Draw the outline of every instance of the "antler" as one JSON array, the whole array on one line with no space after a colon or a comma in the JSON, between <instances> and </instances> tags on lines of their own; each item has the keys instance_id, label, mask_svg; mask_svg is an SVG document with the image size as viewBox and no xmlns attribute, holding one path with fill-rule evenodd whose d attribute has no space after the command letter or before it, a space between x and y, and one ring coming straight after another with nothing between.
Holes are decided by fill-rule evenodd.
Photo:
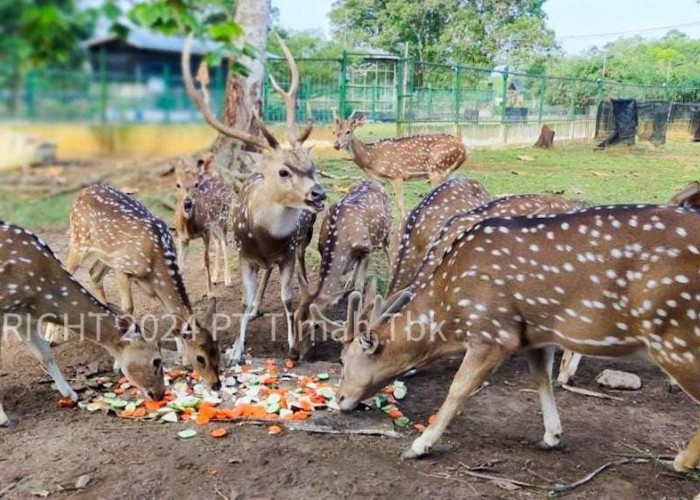
<instances>
[{"instance_id":1,"label":"antler","mask_svg":"<svg viewBox=\"0 0 700 500\"><path fill-rule=\"evenodd\" d=\"M291 52L282 38L275 31L274 36L281 48L290 67L291 77L289 89L286 93L281 87L272 74L269 75L270 81L274 89L282 98L285 103L286 113L286 125L288 140L291 145L301 144L307 139L311 132L313 125L313 119L310 112L308 114L306 127L298 137L295 125L295 106L299 83L299 73L297 65Z\"/></svg>"},{"instance_id":2,"label":"antler","mask_svg":"<svg viewBox=\"0 0 700 500\"><path fill-rule=\"evenodd\" d=\"M188 94L202 114L207 122L220 133L264 150L271 149L270 145L260 138L256 136L243 131L237 130L222 123L215 117L208 106L209 100L209 95L205 79L201 79L200 83L202 91L202 96L200 96L195 87L190 68L190 55L193 36L191 33L187 38L185 42L181 60L183 77L186 90ZM200 75L203 71L200 69Z\"/></svg>"},{"instance_id":3,"label":"antler","mask_svg":"<svg viewBox=\"0 0 700 500\"><path fill-rule=\"evenodd\" d=\"M307 111L307 116L306 125L304 129L298 138L298 143L302 144L307 140L311 133L313 128L314 122L311 106L308 100L306 103Z\"/></svg>"}]
</instances>

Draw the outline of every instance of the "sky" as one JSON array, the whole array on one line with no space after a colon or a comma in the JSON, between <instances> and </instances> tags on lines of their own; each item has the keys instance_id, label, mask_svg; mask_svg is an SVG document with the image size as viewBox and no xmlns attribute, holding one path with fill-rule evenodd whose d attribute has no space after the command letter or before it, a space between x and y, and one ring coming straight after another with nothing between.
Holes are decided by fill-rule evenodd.
<instances>
[{"instance_id":1,"label":"sky","mask_svg":"<svg viewBox=\"0 0 700 500\"><path fill-rule=\"evenodd\" d=\"M623 33L627 36L638 34L648 38L658 38L668 31L668 27L684 25L676 28L694 38L700 38L700 3L696 0L547 0L544 7L548 17L548 25L555 30L558 42L567 53L576 53L595 45L601 46L623 35L617 33ZM284 28L298 30L318 29L330 37L330 21L328 16L333 0L272 0L272 5L280 10L280 23Z\"/></svg>"}]
</instances>

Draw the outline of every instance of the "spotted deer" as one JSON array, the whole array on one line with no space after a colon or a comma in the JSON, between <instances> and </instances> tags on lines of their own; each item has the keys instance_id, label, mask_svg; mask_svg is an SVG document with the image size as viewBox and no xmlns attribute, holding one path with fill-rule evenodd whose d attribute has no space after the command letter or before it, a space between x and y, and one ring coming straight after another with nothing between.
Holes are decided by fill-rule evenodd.
<instances>
[{"instance_id":1,"label":"spotted deer","mask_svg":"<svg viewBox=\"0 0 700 500\"><path fill-rule=\"evenodd\" d=\"M201 96L195 87L190 70L190 54L191 36L187 40L182 58L183 76L186 90L208 123L221 133L261 149L265 152L254 173L245 181L239 194L238 202L233 208L233 225L234 237L239 250L240 271L244 289L244 312L237 341L227 355L228 362L234 364L242 360L248 326L251 320L257 316L267 283L274 266L280 269L281 296L285 311L288 343L292 345L291 279L294 273L298 242L302 241L300 225L304 211L320 212L325 208L326 190L317 182L315 168L309 149L302 146L311 133L313 122L309 122L299 134L295 124L295 104L299 81L298 68L291 53L280 37L274 34L290 66L291 77L289 90L285 92L271 75L271 84L284 100L286 111L286 130L290 148L284 149L258 116L257 121L265 140L253 135L224 125L210 112L208 88L201 82ZM257 284L258 272L263 269L261 284Z\"/></svg>"},{"instance_id":2,"label":"spotted deer","mask_svg":"<svg viewBox=\"0 0 700 500\"><path fill-rule=\"evenodd\" d=\"M510 355L524 349L539 393L545 428L543 446L554 447L560 444L562 429L552 391L551 376L554 345L590 356L616 357L643 353L668 374L696 401L700 401L700 218L700 213L674 206L622 205L596 207L570 213L541 216L490 218L474 226L454 242L431 274L416 278L407 289L398 292L386 303L377 298L368 316L360 316L363 298L358 293L350 296L347 325L335 334L345 342L342 356L345 370L336 397L342 410L348 411L406 371L449 355L467 352L436 418L404 454L406 458L422 457L433 447L468 396ZM676 457L673 465L678 472L693 469L700 459L700 429Z\"/></svg>"},{"instance_id":3,"label":"spotted deer","mask_svg":"<svg viewBox=\"0 0 700 500\"><path fill-rule=\"evenodd\" d=\"M336 150L347 150L356 164L370 177L376 179L385 179L392 182L402 220L406 215L404 202L403 181L427 178L432 185L436 186L442 182L465 161L467 154L466 148L458 138L447 134L416 135L410 137L387 139L372 143L364 143L354 135L355 130L365 124L365 116L355 113L347 120L335 117L335 138L334 146Z\"/></svg>"},{"instance_id":4,"label":"spotted deer","mask_svg":"<svg viewBox=\"0 0 700 500\"><path fill-rule=\"evenodd\" d=\"M319 250L322 256L318 284L312 292L308 283L303 284L300 302L294 314L293 323L294 333L289 355L292 360L303 359L312 345L314 325L309 323L310 316L309 309L312 303L321 310L326 309L339 294L345 293L338 284L342 276L353 270L352 286L354 290L363 290L370 254L375 250L380 249L384 251L388 259L388 243L391 226L391 201L386 191L379 182L368 180L354 185L345 197L331 206L323 221L319 237Z\"/></svg>"},{"instance_id":5,"label":"spotted deer","mask_svg":"<svg viewBox=\"0 0 700 500\"><path fill-rule=\"evenodd\" d=\"M489 195L481 184L472 180L453 178L442 183L426 194L418 205L410 211L399 234L397 255L393 266L392 279L389 286L389 293L406 286L422 262L432 239L447 220L452 216L475 208L489 201Z\"/></svg>"},{"instance_id":6,"label":"spotted deer","mask_svg":"<svg viewBox=\"0 0 700 500\"><path fill-rule=\"evenodd\" d=\"M227 237L231 206L235 191L220 178L213 169L214 156L209 152L198 160L196 169L193 169L182 160L176 168L177 185L179 196L174 215L174 225L178 235L178 263L180 270L184 272L187 250L190 240L202 238L204 246L203 257L207 280L207 296L212 298L212 286L218 282L220 263L223 269L225 287L230 287L231 283L227 243ZM210 243L214 245L214 271L210 272Z\"/></svg>"},{"instance_id":7,"label":"spotted deer","mask_svg":"<svg viewBox=\"0 0 700 500\"><path fill-rule=\"evenodd\" d=\"M96 184L83 189L74 200L70 214L70 249L66 264L67 271L74 273L83 262L90 264L89 273L92 289L100 301L106 302L103 280L109 269L114 271L123 311L131 315L134 309L131 285L134 281L147 295L158 298L169 312L177 317L180 325L173 332L183 359L194 366L215 391L220 387L218 346L208 326L196 319L176 259L175 245L167 225L161 220L152 215L146 207L135 199L108 185Z\"/></svg>"},{"instance_id":8,"label":"spotted deer","mask_svg":"<svg viewBox=\"0 0 700 500\"><path fill-rule=\"evenodd\" d=\"M63 376L41 331L43 324L54 324L68 327L80 334L81 341L86 339L101 345L114 357L131 383L138 388L150 399L162 400L164 392L164 383L161 354L156 342L146 342L135 324L127 320L116 308L101 303L74 279L64 268L58 258L45 242L26 229L0 222L0 331L3 337L0 342L14 335L26 342L30 350L53 379L61 395L75 402L79 398ZM9 420L0 401L0 426L8 424Z\"/></svg>"},{"instance_id":9,"label":"spotted deer","mask_svg":"<svg viewBox=\"0 0 700 500\"><path fill-rule=\"evenodd\" d=\"M577 371L581 361L582 355L569 350L565 350L562 356L557 377L557 383L565 385L570 384ZM692 208L696 206L700 206L700 182L694 181L672 196L670 202L676 205ZM669 390L674 393L677 389L677 385L673 378L669 378Z\"/></svg>"}]
</instances>

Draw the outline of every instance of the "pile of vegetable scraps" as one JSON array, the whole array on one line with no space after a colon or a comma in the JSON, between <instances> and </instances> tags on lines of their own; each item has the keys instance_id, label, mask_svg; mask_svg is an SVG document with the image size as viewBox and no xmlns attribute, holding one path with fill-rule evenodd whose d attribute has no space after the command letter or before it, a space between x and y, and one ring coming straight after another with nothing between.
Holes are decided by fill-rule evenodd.
<instances>
[{"instance_id":1,"label":"pile of vegetable scraps","mask_svg":"<svg viewBox=\"0 0 700 500\"><path fill-rule=\"evenodd\" d=\"M278 366L278 361L267 359L238 366L226 372L222 380L222 389L214 393L201 379L198 373L176 368L166 371L165 380L167 389L164 400L156 402L143 399L139 390L131 386L125 377L117 381L108 377L99 377L88 382L90 388L78 404L79 408L93 413L112 414L128 419L175 423L183 421L193 422L196 426L179 432L180 439L188 439L198 435L197 428L216 422L234 422L247 420L269 422L268 433L281 434L283 422L306 420L316 411L339 410L331 384L337 385L338 380L334 380L335 371L300 374L293 371L294 363L288 360ZM373 400L377 408L393 419L395 425L401 429L411 424L396 405L406 396L407 390L404 382L396 381ZM211 435L218 438L226 436L227 430L220 427L212 430ZM59 406L73 406L62 399Z\"/></svg>"}]
</instances>

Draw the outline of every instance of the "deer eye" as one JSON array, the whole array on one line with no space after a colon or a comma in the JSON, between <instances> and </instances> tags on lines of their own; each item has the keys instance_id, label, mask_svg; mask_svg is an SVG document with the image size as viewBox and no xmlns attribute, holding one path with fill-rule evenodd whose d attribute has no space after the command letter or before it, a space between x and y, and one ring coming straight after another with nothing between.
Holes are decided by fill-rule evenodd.
<instances>
[{"instance_id":1,"label":"deer eye","mask_svg":"<svg viewBox=\"0 0 700 500\"><path fill-rule=\"evenodd\" d=\"M179 190L181 188L181 184L178 182L176 185Z\"/></svg>"},{"instance_id":2,"label":"deer eye","mask_svg":"<svg viewBox=\"0 0 700 500\"><path fill-rule=\"evenodd\" d=\"M198 189L200 184L201 183L197 182L194 184L195 189Z\"/></svg>"},{"instance_id":3,"label":"deer eye","mask_svg":"<svg viewBox=\"0 0 700 500\"><path fill-rule=\"evenodd\" d=\"M291 177L289 176L291 175L289 171L285 169L280 169L279 172L279 176L283 178Z\"/></svg>"},{"instance_id":4,"label":"deer eye","mask_svg":"<svg viewBox=\"0 0 700 500\"><path fill-rule=\"evenodd\" d=\"M153 366L156 371L160 370L160 369L162 365L162 360L159 358L155 358L152 362Z\"/></svg>"},{"instance_id":5,"label":"deer eye","mask_svg":"<svg viewBox=\"0 0 700 500\"><path fill-rule=\"evenodd\" d=\"M206 361L204 357L200 355L199 354L196 358L197 363L201 365L202 366L206 366Z\"/></svg>"}]
</instances>

